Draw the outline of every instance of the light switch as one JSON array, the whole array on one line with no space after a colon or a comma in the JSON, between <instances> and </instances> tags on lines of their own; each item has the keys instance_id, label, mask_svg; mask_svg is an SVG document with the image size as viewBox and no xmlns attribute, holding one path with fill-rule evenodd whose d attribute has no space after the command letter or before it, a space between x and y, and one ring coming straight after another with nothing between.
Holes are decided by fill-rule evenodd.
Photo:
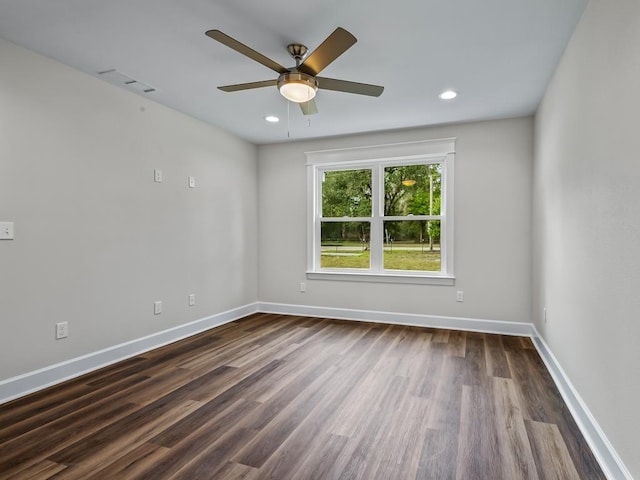
<instances>
[{"instance_id":1,"label":"light switch","mask_svg":"<svg viewBox=\"0 0 640 480\"><path fill-rule=\"evenodd\" d=\"M14 239L14 223L12 222L0 222L0 240L10 240Z\"/></svg>"},{"instance_id":2,"label":"light switch","mask_svg":"<svg viewBox=\"0 0 640 480\"><path fill-rule=\"evenodd\" d=\"M188 184L190 188L195 188L195 177L191 176L189 176L188 179Z\"/></svg>"}]
</instances>

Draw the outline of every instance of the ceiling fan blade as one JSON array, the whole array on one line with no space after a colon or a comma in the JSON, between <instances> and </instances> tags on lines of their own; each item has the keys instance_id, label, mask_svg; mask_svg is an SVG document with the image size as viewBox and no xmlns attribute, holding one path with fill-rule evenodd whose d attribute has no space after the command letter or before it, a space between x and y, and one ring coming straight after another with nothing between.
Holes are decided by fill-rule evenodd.
<instances>
[{"instance_id":1,"label":"ceiling fan blade","mask_svg":"<svg viewBox=\"0 0 640 480\"><path fill-rule=\"evenodd\" d=\"M288 69L240 42L218 30L208 30L206 35L215 40L250 58L275 71L279 73L286 73Z\"/></svg>"},{"instance_id":2,"label":"ceiling fan blade","mask_svg":"<svg viewBox=\"0 0 640 480\"><path fill-rule=\"evenodd\" d=\"M314 50L304 61L298 68L299 71L315 76L319 73L348 49L357 42L357 39L345 29L338 27L335 31L326 38L323 43Z\"/></svg>"},{"instance_id":3,"label":"ceiling fan blade","mask_svg":"<svg viewBox=\"0 0 640 480\"><path fill-rule=\"evenodd\" d=\"M277 80L264 80L266 81L261 81L238 84L217 87L217 88L226 92L232 92L251 89L273 86L277 86Z\"/></svg>"},{"instance_id":4,"label":"ceiling fan blade","mask_svg":"<svg viewBox=\"0 0 640 480\"><path fill-rule=\"evenodd\" d=\"M314 99L312 99L307 102L304 102L299 104L304 115L310 115L318 113L318 110Z\"/></svg>"},{"instance_id":5,"label":"ceiling fan blade","mask_svg":"<svg viewBox=\"0 0 640 480\"><path fill-rule=\"evenodd\" d=\"M355 82L322 77L316 77L318 84L318 88L321 89L337 91L355 94L365 95L377 97L383 93L385 87L374 85Z\"/></svg>"}]
</instances>

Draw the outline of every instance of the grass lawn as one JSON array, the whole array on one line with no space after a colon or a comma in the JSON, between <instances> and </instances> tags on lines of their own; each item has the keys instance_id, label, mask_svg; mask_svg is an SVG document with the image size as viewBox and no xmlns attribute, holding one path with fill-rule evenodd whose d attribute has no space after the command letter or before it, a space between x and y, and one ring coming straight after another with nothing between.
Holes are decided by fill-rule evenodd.
<instances>
[{"instance_id":1,"label":"grass lawn","mask_svg":"<svg viewBox=\"0 0 640 480\"><path fill-rule=\"evenodd\" d=\"M436 271L440 271L440 251L431 251L422 252L418 250L395 250L392 252L385 250L384 255L384 268L391 270L413 270ZM370 264L370 258L369 251L363 252L355 252L350 255L331 255L331 252L321 254L321 268L369 268Z\"/></svg>"}]
</instances>

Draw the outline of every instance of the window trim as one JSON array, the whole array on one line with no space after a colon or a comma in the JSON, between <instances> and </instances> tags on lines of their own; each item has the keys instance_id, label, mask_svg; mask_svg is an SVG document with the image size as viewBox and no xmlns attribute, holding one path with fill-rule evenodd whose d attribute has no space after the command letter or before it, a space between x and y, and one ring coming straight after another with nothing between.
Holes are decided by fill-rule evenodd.
<instances>
[{"instance_id":1,"label":"window trim","mask_svg":"<svg viewBox=\"0 0 640 480\"><path fill-rule=\"evenodd\" d=\"M442 139L362 147L305 152L307 169L307 266L306 277L310 279L420 284L451 285L455 283L453 256L454 233L453 228L453 201L455 138ZM320 223L316 214L321 206L321 173L328 170L367 168L372 170L372 182L378 182L378 189L383 181L377 172L387 166L432 163L441 162L443 166L442 197L443 201L438 219L441 219L441 250L442 272L410 271L392 271L388 270L372 271L368 269L320 269L319 253L320 249ZM372 209L381 209L377 201L373 201ZM348 220L353 221L360 219L355 217ZM420 220L422 216L418 216L415 220ZM372 221L369 216L365 221ZM388 217L382 221L393 219Z\"/></svg>"}]
</instances>

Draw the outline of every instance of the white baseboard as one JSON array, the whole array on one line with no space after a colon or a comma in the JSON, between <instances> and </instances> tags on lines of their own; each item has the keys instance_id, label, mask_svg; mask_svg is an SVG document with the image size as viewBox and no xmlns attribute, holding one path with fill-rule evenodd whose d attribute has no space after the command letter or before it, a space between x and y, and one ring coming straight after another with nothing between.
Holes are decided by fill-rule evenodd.
<instances>
[{"instance_id":1,"label":"white baseboard","mask_svg":"<svg viewBox=\"0 0 640 480\"><path fill-rule=\"evenodd\" d=\"M0 404L51 386L137 355L241 318L257 311L257 304L253 303L153 334L69 360L21 375L0 381Z\"/></svg>"},{"instance_id":2,"label":"white baseboard","mask_svg":"<svg viewBox=\"0 0 640 480\"><path fill-rule=\"evenodd\" d=\"M634 480L631 475L577 391L549 347L534 326L532 326L533 331L532 340L538 352L546 366L578 426L608 479L615 480Z\"/></svg>"},{"instance_id":3,"label":"white baseboard","mask_svg":"<svg viewBox=\"0 0 640 480\"><path fill-rule=\"evenodd\" d=\"M376 311L334 308L259 302L257 308L259 312L308 316L391 324L437 328L509 335L528 336L533 335L533 325L529 323L514 322L456 317L384 312Z\"/></svg>"}]
</instances>

